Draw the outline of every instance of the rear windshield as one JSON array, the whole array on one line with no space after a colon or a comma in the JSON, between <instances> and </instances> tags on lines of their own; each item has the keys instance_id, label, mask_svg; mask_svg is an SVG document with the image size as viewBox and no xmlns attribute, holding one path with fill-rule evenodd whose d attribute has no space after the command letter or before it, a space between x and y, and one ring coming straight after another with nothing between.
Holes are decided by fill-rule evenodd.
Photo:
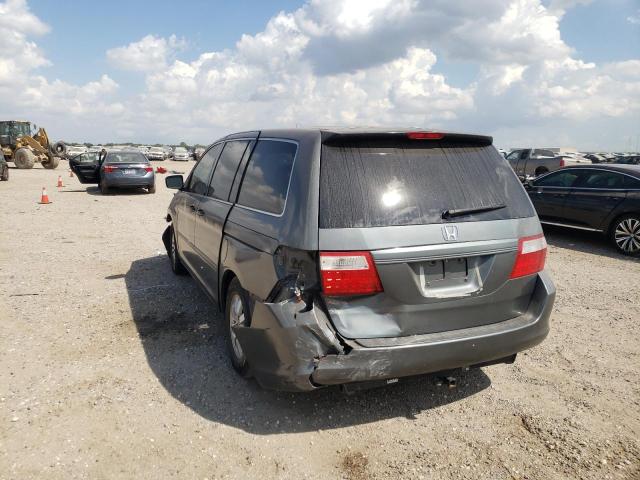
<instances>
[{"instance_id":1,"label":"rear windshield","mask_svg":"<svg viewBox=\"0 0 640 480\"><path fill-rule=\"evenodd\" d=\"M120 152L116 153L109 153L106 158L106 163L148 163L147 159L142 153L138 152Z\"/></svg>"},{"instance_id":2,"label":"rear windshield","mask_svg":"<svg viewBox=\"0 0 640 480\"><path fill-rule=\"evenodd\" d=\"M457 144L450 146L443 144L405 143L398 147L364 142L356 146L322 146L320 193L320 228L340 228L375 227L508 219L534 216L535 212L524 189L505 160L493 146L473 146ZM444 211L490 208L504 205L504 208L443 219Z\"/></svg>"}]
</instances>

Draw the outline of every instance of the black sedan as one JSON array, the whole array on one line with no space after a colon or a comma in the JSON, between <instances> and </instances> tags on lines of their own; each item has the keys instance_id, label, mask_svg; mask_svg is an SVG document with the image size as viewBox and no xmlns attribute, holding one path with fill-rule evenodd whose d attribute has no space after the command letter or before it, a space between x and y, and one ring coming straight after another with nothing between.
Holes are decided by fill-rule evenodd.
<instances>
[{"instance_id":1,"label":"black sedan","mask_svg":"<svg viewBox=\"0 0 640 480\"><path fill-rule=\"evenodd\" d=\"M624 255L640 255L640 166L607 164L609 165L588 165L567 167L539 177L527 183L526 187L542 223L584 230L601 232L609 237L613 245Z\"/></svg>"}]
</instances>

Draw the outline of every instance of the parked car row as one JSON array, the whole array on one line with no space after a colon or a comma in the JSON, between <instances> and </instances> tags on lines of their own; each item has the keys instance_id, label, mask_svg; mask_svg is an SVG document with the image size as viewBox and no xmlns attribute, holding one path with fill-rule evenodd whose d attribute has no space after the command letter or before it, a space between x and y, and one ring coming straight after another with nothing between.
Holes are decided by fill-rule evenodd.
<instances>
[{"instance_id":1,"label":"parked car row","mask_svg":"<svg viewBox=\"0 0 640 480\"><path fill-rule=\"evenodd\" d=\"M622 164L640 164L640 155L628 154L582 154L574 152L567 152L557 153L549 149L541 149L528 148L512 150L504 156L519 178L523 181L540 176L567 166L599 164L607 163Z\"/></svg>"},{"instance_id":2,"label":"parked car row","mask_svg":"<svg viewBox=\"0 0 640 480\"><path fill-rule=\"evenodd\" d=\"M623 254L635 256L640 255L640 165L604 164L593 165L578 165L564 168L529 181L525 185L534 206L542 223L582 230L599 232L607 236L614 247Z\"/></svg>"}]
</instances>

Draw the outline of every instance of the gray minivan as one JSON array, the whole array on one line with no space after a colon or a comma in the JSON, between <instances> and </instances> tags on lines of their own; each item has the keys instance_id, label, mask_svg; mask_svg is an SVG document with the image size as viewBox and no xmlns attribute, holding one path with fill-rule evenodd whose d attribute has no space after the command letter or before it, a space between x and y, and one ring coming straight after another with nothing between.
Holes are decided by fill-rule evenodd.
<instances>
[{"instance_id":1,"label":"gray minivan","mask_svg":"<svg viewBox=\"0 0 640 480\"><path fill-rule=\"evenodd\" d=\"M168 188L178 188L165 217L170 224L162 236L175 273L187 271L223 311L229 354L234 368L244 376L253 375L263 387L301 392L329 385L364 385L394 382L400 377L515 361L516 354L541 342L549 332L549 318L556 290L545 268L546 242L538 219L526 192L503 157L492 146L492 137L427 131L355 129L257 130L229 135L210 146L185 181L179 174L165 178Z\"/></svg>"}]
</instances>

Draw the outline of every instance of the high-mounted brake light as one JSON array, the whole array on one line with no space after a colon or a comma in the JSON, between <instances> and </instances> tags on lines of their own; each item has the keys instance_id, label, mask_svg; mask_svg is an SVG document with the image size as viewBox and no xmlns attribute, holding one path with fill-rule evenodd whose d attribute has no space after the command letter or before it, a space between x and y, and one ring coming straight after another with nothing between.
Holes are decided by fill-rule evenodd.
<instances>
[{"instance_id":1,"label":"high-mounted brake light","mask_svg":"<svg viewBox=\"0 0 640 480\"><path fill-rule=\"evenodd\" d=\"M320 271L323 291L326 295L332 296L369 295L383 291L376 267L370 252L362 251L354 251L352 252L320 252Z\"/></svg>"},{"instance_id":2,"label":"high-mounted brake light","mask_svg":"<svg viewBox=\"0 0 640 480\"><path fill-rule=\"evenodd\" d=\"M408 132L407 135L408 138L414 140L439 140L443 138L445 134L437 132Z\"/></svg>"},{"instance_id":3,"label":"high-mounted brake light","mask_svg":"<svg viewBox=\"0 0 640 480\"><path fill-rule=\"evenodd\" d=\"M544 268L547 250L547 243L543 233L535 236L525 237L519 239L517 256L511 273L510 278L516 278L541 272Z\"/></svg>"}]
</instances>

